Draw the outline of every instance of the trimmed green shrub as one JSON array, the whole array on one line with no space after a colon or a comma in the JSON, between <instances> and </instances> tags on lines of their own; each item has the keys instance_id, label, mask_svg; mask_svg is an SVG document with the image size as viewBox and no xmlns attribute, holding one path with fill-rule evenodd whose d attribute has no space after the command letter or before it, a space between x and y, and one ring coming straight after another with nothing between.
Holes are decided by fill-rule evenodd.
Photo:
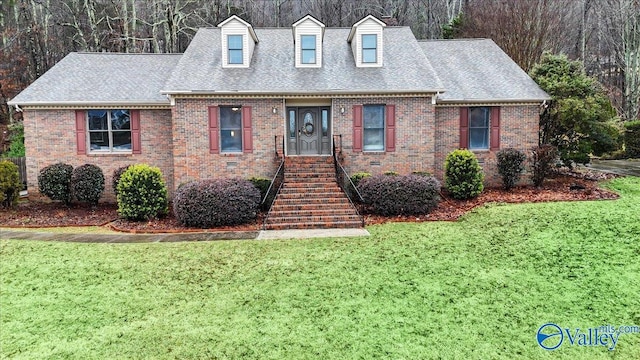
<instances>
[{"instance_id":1,"label":"trimmed green shrub","mask_svg":"<svg viewBox=\"0 0 640 360\"><path fill-rule=\"evenodd\" d=\"M625 150L628 157L633 158L640 158L640 120L625 123Z\"/></svg>"},{"instance_id":2,"label":"trimmed green shrub","mask_svg":"<svg viewBox=\"0 0 640 360\"><path fill-rule=\"evenodd\" d=\"M247 180L250 182L259 190L261 198L262 200L265 197L270 185L271 185L271 180L266 178L260 177L252 177Z\"/></svg>"},{"instance_id":3,"label":"trimmed green shrub","mask_svg":"<svg viewBox=\"0 0 640 360\"><path fill-rule=\"evenodd\" d=\"M374 213L386 216L395 215L410 215L427 214L436 207L439 201L440 183L433 177L428 177L410 174L412 175L398 176L379 175L363 178L358 187L363 197L366 205L370 206L370 210Z\"/></svg>"},{"instance_id":4,"label":"trimmed green shrub","mask_svg":"<svg viewBox=\"0 0 640 360\"><path fill-rule=\"evenodd\" d=\"M501 175L504 189L508 190L514 187L520 179L522 172L525 170L524 163L526 156L523 152L512 148L501 149L497 154L497 166L499 174Z\"/></svg>"},{"instance_id":5,"label":"trimmed green shrub","mask_svg":"<svg viewBox=\"0 0 640 360\"><path fill-rule=\"evenodd\" d=\"M558 161L559 154L557 148L551 145L545 144L532 149L532 180L534 185L538 187L542 185L544 181L552 172L554 164Z\"/></svg>"},{"instance_id":6,"label":"trimmed green shrub","mask_svg":"<svg viewBox=\"0 0 640 360\"><path fill-rule=\"evenodd\" d=\"M351 182L352 182L354 186L358 187L358 185L362 179L366 178L371 177L371 174L367 172L357 172L350 176Z\"/></svg>"},{"instance_id":7,"label":"trimmed green shrub","mask_svg":"<svg viewBox=\"0 0 640 360\"><path fill-rule=\"evenodd\" d=\"M431 175L433 174L428 171L413 171L412 174L420 176L428 176L426 177L433 176Z\"/></svg>"},{"instance_id":8,"label":"trimmed green shrub","mask_svg":"<svg viewBox=\"0 0 640 360\"><path fill-rule=\"evenodd\" d=\"M398 176L399 174L398 172L391 170L387 171L386 172L385 170L384 175L391 176Z\"/></svg>"},{"instance_id":9,"label":"trimmed green shrub","mask_svg":"<svg viewBox=\"0 0 640 360\"><path fill-rule=\"evenodd\" d=\"M18 167L12 161L5 160L0 162L0 203L2 207L9 208L14 207L17 203L22 185L20 180Z\"/></svg>"},{"instance_id":10,"label":"trimmed green shrub","mask_svg":"<svg viewBox=\"0 0 640 360\"><path fill-rule=\"evenodd\" d=\"M256 218L261 199L259 191L250 181L238 178L230 179L217 179L196 181L185 184L177 190L173 200L173 211L176 218L181 224L189 227L210 228L220 226L243 224Z\"/></svg>"},{"instance_id":11,"label":"trimmed green shrub","mask_svg":"<svg viewBox=\"0 0 640 360\"><path fill-rule=\"evenodd\" d=\"M117 187L119 182L122 175L130 166L131 165L128 165L120 167L113 171L112 178L112 188L114 192L114 193L117 197L118 192Z\"/></svg>"},{"instance_id":12,"label":"trimmed green shrub","mask_svg":"<svg viewBox=\"0 0 640 360\"><path fill-rule=\"evenodd\" d=\"M38 177L38 184L40 193L55 201L61 201L68 205L71 203L71 190L70 186L73 169L72 165L61 163L55 163L57 164L50 165L42 169L41 170Z\"/></svg>"},{"instance_id":13,"label":"trimmed green shrub","mask_svg":"<svg viewBox=\"0 0 640 360\"><path fill-rule=\"evenodd\" d=\"M86 164L73 169L71 179L71 189L72 197L78 201L93 204L97 204L105 188L105 180L103 172L100 167L92 164Z\"/></svg>"},{"instance_id":14,"label":"trimmed green shrub","mask_svg":"<svg viewBox=\"0 0 640 360\"><path fill-rule=\"evenodd\" d=\"M478 196L483 190L483 185L484 175L476 157L472 152L468 150L459 149L453 151L447 155L445 162L445 174L444 172L445 187L452 197L456 199L468 199Z\"/></svg>"},{"instance_id":15,"label":"trimmed green shrub","mask_svg":"<svg viewBox=\"0 0 640 360\"><path fill-rule=\"evenodd\" d=\"M167 189L159 168L150 166L146 164L136 164L131 166L123 173L117 186L117 194L118 211L119 215L128 220L146 220L167 214L168 210Z\"/></svg>"}]
</instances>

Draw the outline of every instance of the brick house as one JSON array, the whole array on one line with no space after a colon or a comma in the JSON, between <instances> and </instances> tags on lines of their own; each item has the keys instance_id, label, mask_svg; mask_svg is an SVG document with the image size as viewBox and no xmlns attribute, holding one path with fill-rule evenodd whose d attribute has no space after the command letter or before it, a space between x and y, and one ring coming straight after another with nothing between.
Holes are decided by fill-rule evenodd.
<instances>
[{"instance_id":1,"label":"brick house","mask_svg":"<svg viewBox=\"0 0 640 360\"><path fill-rule=\"evenodd\" d=\"M37 190L37 173L42 167L61 161L76 166L86 163L98 164L109 181L113 170L123 165L144 162L161 168L171 193L182 183L196 179L233 176L271 178L278 168L277 154L292 158L331 156L335 145L349 174L364 170L370 173L428 171L442 179L445 154L460 147L473 150L482 163L488 184L496 184L495 152L504 146L526 150L538 144L538 119L541 104L550 98L492 41L487 39L418 41L408 27L389 27L371 15L348 28L327 28L309 14L288 28L256 28L234 15L214 28L200 28L184 54L71 53L8 103L24 112L29 191ZM108 186L106 199L114 198Z\"/></svg>"}]
</instances>

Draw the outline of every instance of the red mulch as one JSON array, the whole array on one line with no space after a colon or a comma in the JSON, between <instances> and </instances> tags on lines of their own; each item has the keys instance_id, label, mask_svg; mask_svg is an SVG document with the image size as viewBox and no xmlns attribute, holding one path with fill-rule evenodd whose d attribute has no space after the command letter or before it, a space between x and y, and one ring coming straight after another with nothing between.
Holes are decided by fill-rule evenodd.
<instances>
[{"instance_id":1,"label":"red mulch","mask_svg":"<svg viewBox=\"0 0 640 360\"><path fill-rule=\"evenodd\" d=\"M619 195L598 187L598 181L613 177L610 175L601 175L592 173L578 174L566 172L556 177L547 180L542 188L527 186L517 187L509 191L498 189L485 189L481 195L472 200L454 200L445 195L438 207L428 215L386 217L375 215L365 215L365 221L367 225L392 222L441 221L452 221L476 207L488 203L511 203L590 200L616 199ZM9 227L50 227L73 226L107 226L115 230L133 232L178 232L201 231L253 231L261 229L263 213L253 223L236 226L229 226L206 230L182 227L171 213L163 218L140 222L132 222L118 219L117 210L115 204L101 204L96 207L80 204L73 204L69 208L59 203L48 203L23 201L13 210L0 209L0 226Z\"/></svg>"}]
</instances>

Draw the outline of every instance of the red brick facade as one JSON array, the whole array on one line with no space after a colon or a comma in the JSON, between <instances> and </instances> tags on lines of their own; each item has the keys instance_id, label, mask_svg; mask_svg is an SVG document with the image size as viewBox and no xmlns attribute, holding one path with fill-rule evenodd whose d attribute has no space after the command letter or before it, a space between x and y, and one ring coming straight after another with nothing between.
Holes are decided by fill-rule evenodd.
<instances>
[{"instance_id":1,"label":"red brick facade","mask_svg":"<svg viewBox=\"0 0 640 360\"><path fill-rule=\"evenodd\" d=\"M240 99L190 98L175 98L175 105L169 110L140 110L142 154L98 154L76 155L75 110L25 110L24 117L29 193L37 193L37 174L43 167L58 162L65 162L75 167L87 163L96 164L103 169L106 179L105 201L112 201L111 176L115 168L134 163L145 163L159 167L162 171L170 193L181 184L196 179L237 176L245 178L256 176L271 178L278 165L275 155L274 138L280 135L279 152L285 129L285 100L278 98L259 99L255 98ZM391 171L406 174L415 171L429 171L442 180L445 154L460 147L460 111L458 106L433 105L430 97L390 97L336 98L332 100L332 135L341 135L345 167L349 173L365 171L375 174ZM353 152L353 106L368 104L395 105L395 152ZM251 129L252 148L250 152L212 154L209 150L209 106L230 106L251 107ZM502 105L500 112L500 148L512 147L526 151L538 144L538 105ZM495 151L475 151L483 166L487 185L498 185L500 181L496 171Z\"/></svg>"},{"instance_id":2,"label":"red brick facade","mask_svg":"<svg viewBox=\"0 0 640 360\"><path fill-rule=\"evenodd\" d=\"M39 171L46 166L59 162L67 163L75 167L88 163L97 165L103 170L105 177L105 193L102 200L109 201L115 201L111 183L113 171L119 167L137 163L146 163L160 168L164 176L168 189L173 189L173 160L171 152L171 112L167 110L140 110L141 136L141 154L93 154L77 155L75 119L75 110L24 110L24 117L25 141L27 164L28 190L31 195L37 193L38 186L37 179Z\"/></svg>"},{"instance_id":3,"label":"red brick facade","mask_svg":"<svg viewBox=\"0 0 640 360\"><path fill-rule=\"evenodd\" d=\"M539 113L539 108L537 104L529 105L502 105L500 109L500 149L511 147L523 151L529 156L529 150L538 145ZM448 153L460 147L460 106L437 106L436 111L436 125L435 174L439 179L443 178L445 157ZM496 151L481 150L474 151L484 171L486 186L499 186L501 182L496 166Z\"/></svg>"}]
</instances>

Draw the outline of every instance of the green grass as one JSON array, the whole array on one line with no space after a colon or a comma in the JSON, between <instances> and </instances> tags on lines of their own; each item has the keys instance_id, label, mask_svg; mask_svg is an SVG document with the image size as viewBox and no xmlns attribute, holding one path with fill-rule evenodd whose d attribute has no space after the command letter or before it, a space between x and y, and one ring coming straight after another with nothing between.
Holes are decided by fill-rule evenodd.
<instances>
[{"instance_id":1,"label":"green grass","mask_svg":"<svg viewBox=\"0 0 640 360\"><path fill-rule=\"evenodd\" d=\"M50 358L102 359L107 358L257 358L262 359L419 358L484 359L500 358L621 359L640 358L640 334L621 335L615 350L565 345L550 353L536 344L536 332L543 323L552 322L568 328L583 328L605 325L640 325L640 178L624 178L607 184L623 196L615 201L498 205L480 208L454 223L391 224L369 227L372 237L352 239L316 239L277 241L238 241L199 243L108 244L61 243L1 240L0 316L0 357L29 359Z\"/></svg>"},{"instance_id":2,"label":"green grass","mask_svg":"<svg viewBox=\"0 0 640 360\"><path fill-rule=\"evenodd\" d=\"M2 231L10 231L33 232L46 232L53 233L76 234L83 234L87 233L96 234L122 234L122 232L115 231L103 226L68 226L63 227L51 227L29 228L6 228L0 227L0 236L2 233Z\"/></svg>"}]
</instances>

